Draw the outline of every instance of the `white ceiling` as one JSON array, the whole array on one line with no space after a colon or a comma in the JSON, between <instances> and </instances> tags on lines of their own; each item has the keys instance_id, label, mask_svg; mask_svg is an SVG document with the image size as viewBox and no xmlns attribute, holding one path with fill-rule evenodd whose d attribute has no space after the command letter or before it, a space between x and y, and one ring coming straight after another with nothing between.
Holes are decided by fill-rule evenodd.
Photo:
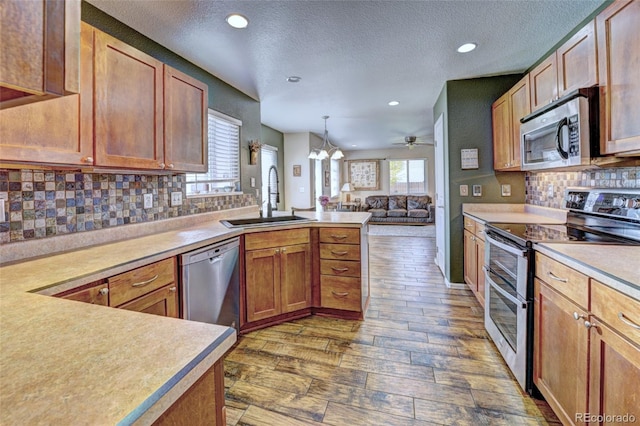
<instances>
[{"instance_id":1,"label":"white ceiling","mask_svg":"<svg viewBox=\"0 0 640 426\"><path fill-rule=\"evenodd\" d=\"M93 5L261 102L262 123L282 132L311 132L322 135L324 128L323 115L330 115L327 125L331 142L347 150L391 148L393 142L401 142L406 135L416 135L426 142L433 139L432 109L445 81L524 71L602 4L604 0L547 0L353 1L302 1L138 0L87 0ZM251 21L244 31L226 25L225 17L231 13L242 13ZM466 42L476 42L479 48L468 54L457 53L455 48ZM292 74L303 78L295 85L284 80ZM386 104L393 99L401 104L393 108Z\"/></svg>"}]
</instances>

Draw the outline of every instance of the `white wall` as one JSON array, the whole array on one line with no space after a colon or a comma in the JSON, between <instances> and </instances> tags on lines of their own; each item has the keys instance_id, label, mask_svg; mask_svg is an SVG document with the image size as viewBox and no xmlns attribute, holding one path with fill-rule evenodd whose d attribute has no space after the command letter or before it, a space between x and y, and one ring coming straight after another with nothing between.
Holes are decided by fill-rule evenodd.
<instances>
[{"instance_id":1,"label":"white wall","mask_svg":"<svg viewBox=\"0 0 640 426\"><path fill-rule=\"evenodd\" d=\"M318 147L322 144L322 140L312 133L306 132L301 133L285 133L284 136L284 204L284 209L288 211L293 207L305 208L315 206L315 201L313 190L313 162L307 158L309 154L311 147ZM293 176L293 165L301 165L301 176L297 177Z\"/></svg>"},{"instance_id":2,"label":"white wall","mask_svg":"<svg viewBox=\"0 0 640 426\"><path fill-rule=\"evenodd\" d=\"M351 195L351 199L356 198L361 198L363 202L366 197L370 195L389 195L389 160L394 159L402 159L423 158L427 158L427 194L433 197L435 193L435 149L433 145L416 146L410 150L406 147L389 149L375 150L343 151L345 155L343 165L342 182L348 182L348 173L346 160L371 159L376 159L380 160L380 190L376 191L354 191Z\"/></svg>"}]
</instances>

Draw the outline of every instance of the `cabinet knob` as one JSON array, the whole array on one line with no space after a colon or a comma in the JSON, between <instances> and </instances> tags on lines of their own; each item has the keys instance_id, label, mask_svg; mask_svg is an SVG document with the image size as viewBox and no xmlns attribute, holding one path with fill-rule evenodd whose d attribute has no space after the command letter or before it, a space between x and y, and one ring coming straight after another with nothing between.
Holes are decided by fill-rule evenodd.
<instances>
[{"instance_id":1,"label":"cabinet knob","mask_svg":"<svg viewBox=\"0 0 640 426\"><path fill-rule=\"evenodd\" d=\"M585 328L589 329L593 328L597 328L598 327L597 323L588 321L584 321L584 324Z\"/></svg>"},{"instance_id":2,"label":"cabinet knob","mask_svg":"<svg viewBox=\"0 0 640 426\"><path fill-rule=\"evenodd\" d=\"M88 157L84 157L82 158L82 162L90 164L93 164L94 160L93 157L89 156Z\"/></svg>"},{"instance_id":3,"label":"cabinet knob","mask_svg":"<svg viewBox=\"0 0 640 426\"><path fill-rule=\"evenodd\" d=\"M106 288L101 288L99 291L100 294L103 295L108 295L109 291L109 289L105 287Z\"/></svg>"},{"instance_id":4,"label":"cabinet knob","mask_svg":"<svg viewBox=\"0 0 640 426\"><path fill-rule=\"evenodd\" d=\"M167 166L163 163L159 163L158 165L160 169L165 169L166 167Z\"/></svg>"},{"instance_id":5,"label":"cabinet knob","mask_svg":"<svg viewBox=\"0 0 640 426\"><path fill-rule=\"evenodd\" d=\"M169 169L174 169L174 164L172 163L171 162L168 166Z\"/></svg>"},{"instance_id":6,"label":"cabinet knob","mask_svg":"<svg viewBox=\"0 0 640 426\"><path fill-rule=\"evenodd\" d=\"M283 253L287 252L286 251L286 248L282 248L281 251Z\"/></svg>"},{"instance_id":7,"label":"cabinet knob","mask_svg":"<svg viewBox=\"0 0 640 426\"><path fill-rule=\"evenodd\" d=\"M573 316L575 320L579 320L583 318L585 318L585 316L581 314L578 314L576 311L575 313L574 311Z\"/></svg>"},{"instance_id":8,"label":"cabinet knob","mask_svg":"<svg viewBox=\"0 0 640 426\"><path fill-rule=\"evenodd\" d=\"M177 290L178 289L174 286L172 287L170 287L169 290L171 292L176 292Z\"/></svg>"},{"instance_id":9,"label":"cabinet knob","mask_svg":"<svg viewBox=\"0 0 640 426\"><path fill-rule=\"evenodd\" d=\"M275 254L276 254L280 253L280 249L275 249Z\"/></svg>"}]
</instances>

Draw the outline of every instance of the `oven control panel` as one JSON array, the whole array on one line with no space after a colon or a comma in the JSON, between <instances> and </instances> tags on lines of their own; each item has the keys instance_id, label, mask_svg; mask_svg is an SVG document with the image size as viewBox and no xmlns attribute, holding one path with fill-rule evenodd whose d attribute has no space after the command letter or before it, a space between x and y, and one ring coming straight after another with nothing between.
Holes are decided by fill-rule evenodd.
<instances>
[{"instance_id":1,"label":"oven control panel","mask_svg":"<svg viewBox=\"0 0 640 426\"><path fill-rule=\"evenodd\" d=\"M625 190L619 189L590 189L585 188L573 189L566 189L565 196L565 208L585 212L602 214L610 216L640 219L640 190L636 189Z\"/></svg>"}]
</instances>

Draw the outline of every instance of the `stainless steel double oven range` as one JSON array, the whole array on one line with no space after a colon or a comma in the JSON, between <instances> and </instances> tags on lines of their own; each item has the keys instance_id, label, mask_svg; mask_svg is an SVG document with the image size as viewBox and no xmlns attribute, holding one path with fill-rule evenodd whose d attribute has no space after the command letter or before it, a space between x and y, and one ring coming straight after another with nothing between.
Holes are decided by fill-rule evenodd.
<instances>
[{"instance_id":1,"label":"stainless steel double oven range","mask_svg":"<svg viewBox=\"0 0 640 426\"><path fill-rule=\"evenodd\" d=\"M484 268L486 281L485 288L485 328L496 345L522 388L530 394L533 390L532 376L533 354L533 309L534 243L568 243L597 244L620 245L640 245L640 190L570 188L565 191L564 206L568 210L566 223L559 225L487 223L485 230L486 243Z\"/></svg>"}]
</instances>

